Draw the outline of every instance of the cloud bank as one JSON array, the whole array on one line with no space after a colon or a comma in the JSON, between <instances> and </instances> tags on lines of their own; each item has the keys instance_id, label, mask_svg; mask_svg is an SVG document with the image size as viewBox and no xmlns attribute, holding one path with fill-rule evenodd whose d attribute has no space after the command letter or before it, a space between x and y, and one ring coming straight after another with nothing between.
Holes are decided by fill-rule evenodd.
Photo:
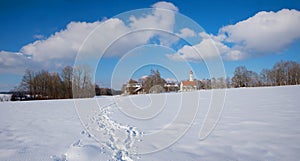
<instances>
[{"instance_id":1,"label":"cloud bank","mask_svg":"<svg viewBox=\"0 0 300 161\"><path fill-rule=\"evenodd\" d=\"M240 60L266 54L277 54L290 46L294 42L300 39L300 12L296 10L283 9L277 12L267 12L265 11L259 12L255 15L243 21L241 21L233 25L228 25L221 28L216 36L211 34L203 33L199 33L203 40L198 44L191 46L185 46L177 51L179 52L173 54L167 56L174 60L180 60L184 59L190 61L199 61L205 58L212 58L219 55L225 60L233 61L236 60ZM215 47L218 51L218 52L211 50Z\"/></svg>"},{"instance_id":2,"label":"cloud bank","mask_svg":"<svg viewBox=\"0 0 300 161\"><path fill-rule=\"evenodd\" d=\"M253 50L254 52L265 53L272 52L276 52L280 51L290 45L295 40L300 38L300 12L295 10L283 9L277 12L265 12L265 11L257 13L256 15L243 21L239 22L234 25L229 25L221 28L219 34L227 35L225 41L236 44L236 47L242 47L248 50Z\"/></svg>"},{"instance_id":3,"label":"cloud bank","mask_svg":"<svg viewBox=\"0 0 300 161\"><path fill-rule=\"evenodd\" d=\"M47 38L41 37L41 35L34 35L34 38L43 38L43 39L35 41L22 47L18 53L3 51L0 52L0 65L1 69L9 69L14 68L14 71L20 71L20 73L31 64L39 64L41 68L47 68L54 69L66 65L71 65L80 49L84 50L88 54L93 54L87 56L92 58L105 50L110 43L119 38L117 46L114 50L107 53L106 56L121 56L125 51L142 44L146 44L152 37L157 36L163 45L169 43L169 38L164 35L159 35L162 33L146 31L142 32L135 32L136 29L140 28L153 29L157 29L168 32L173 32L173 28L175 23L175 17L174 12L167 12L167 10L178 11L177 7L171 3L165 2L159 2L152 5L153 10L150 13L130 16L129 20L122 20L118 18L111 18L103 21L87 22L71 22L62 30L55 33ZM89 38L89 43L84 45L84 48L81 48L87 38ZM8 70L3 70L0 72L11 72ZM123 38L119 36L126 34Z\"/></svg>"},{"instance_id":4,"label":"cloud bank","mask_svg":"<svg viewBox=\"0 0 300 161\"><path fill-rule=\"evenodd\" d=\"M49 68L53 69L62 67L66 65L72 65L78 51L89 35L90 41L84 48L88 54L96 54L88 56L94 56L104 51L109 44L119 38L116 46L112 51L108 51L106 56L122 56L124 52L139 45L147 44L154 36L158 39L161 45L165 45L170 46L178 41L178 39L156 31L150 29L157 29L168 32L174 33L174 27L176 24L176 18L174 12L162 12L162 10L171 10L177 12L180 10L173 4L168 2L159 2L152 5L154 9L150 12L146 14L136 15L131 15L128 20L122 20L118 18L111 18L103 21L87 22L70 22L65 29L61 30L46 38L41 35L33 35L37 40L22 47L19 52L0 51L0 72L3 73L17 72L22 73L24 69L33 66L41 68ZM247 19L232 25L228 25L220 28L218 35L209 34L204 32L198 33L187 27L180 29L174 34L182 38L188 38L198 36L202 38L202 41L192 46L185 45L174 53L166 55L168 58L174 60L200 61L204 58L213 58L220 55L223 59L229 61L240 60L266 54L272 54L280 52L287 48L294 42L300 38L300 12L292 9L283 9L276 12L270 12L262 11ZM145 28L150 31L135 32L138 28ZM123 35L122 39L119 35ZM101 30L96 29L101 28Z\"/></svg>"}]
</instances>

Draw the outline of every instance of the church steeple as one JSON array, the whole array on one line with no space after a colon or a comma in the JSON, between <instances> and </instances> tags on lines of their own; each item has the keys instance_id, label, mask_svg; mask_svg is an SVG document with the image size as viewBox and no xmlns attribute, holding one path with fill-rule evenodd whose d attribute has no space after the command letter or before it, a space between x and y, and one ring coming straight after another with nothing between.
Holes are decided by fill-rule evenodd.
<instances>
[{"instance_id":1,"label":"church steeple","mask_svg":"<svg viewBox=\"0 0 300 161\"><path fill-rule=\"evenodd\" d=\"M191 69L190 71L190 80L188 81L193 81L193 73Z\"/></svg>"}]
</instances>

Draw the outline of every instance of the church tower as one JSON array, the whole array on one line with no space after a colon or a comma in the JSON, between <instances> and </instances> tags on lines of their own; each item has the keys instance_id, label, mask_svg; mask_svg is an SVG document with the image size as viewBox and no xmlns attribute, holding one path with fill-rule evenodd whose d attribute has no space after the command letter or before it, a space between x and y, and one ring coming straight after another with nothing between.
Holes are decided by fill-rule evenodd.
<instances>
[{"instance_id":1,"label":"church tower","mask_svg":"<svg viewBox=\"0 0 300 161\"><path fill-rule=\"evenodd\" d=\"M193 73L191 69L190 72L190 77L189 81L194 81L193 78Z\"/></svg>"}]
</instances>

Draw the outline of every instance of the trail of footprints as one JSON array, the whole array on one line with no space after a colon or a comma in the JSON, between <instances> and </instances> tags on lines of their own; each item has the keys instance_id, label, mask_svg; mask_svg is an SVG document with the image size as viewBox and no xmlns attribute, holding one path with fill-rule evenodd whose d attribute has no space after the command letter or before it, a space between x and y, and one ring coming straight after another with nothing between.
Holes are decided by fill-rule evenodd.
<instances>
[{"instance_id":1,"label":"trail of footprints","mask_svg":"<svg viewBox=\"0 0 300 161\"><path fill-rule=\"evenodd\" d=\"M143 133L139 131L134 127L128 125L124 125L116 122L110 119L108 115L109 113L109 109L117 105L114 103L108 105L100 107L100 110L95 112L91 117L90 124L86 126L87 131L82 131L81 134L84 135L84 138L80 139L72 144L69 149L68 152L60 157L54 156L56 155L50 157L55 161L68 161L68 158L73 158L69 156L74 154L74 148L76 153L79 153L86 150L82 148L91 148L98 153L101 153L111 160L122 161L128 161L135 160L139 159L134 143L141 140ZM91 141L92 136L87 132L92 128L98 131L100 135L95 139L99 141L99 143L95 143L95 141ZM103 158L97 158L100 160ZM82 150L75 150L80 149ZM81 155L77 154L75 155Z\"/></svg>"},{"instance_id":2,"label":"trail of footprints","mask_svg":"<svg viewBox=\"0 0 300 161\"><path fill-rule=\"evenodd\" d=\"M143 133L138 131L135 127L120 124L110 119L108 116L109 109L117 105L114 103L107 106L105 106L101 108L101 112L93 117L93 118L97 123L99 128L105 133L103 133L107 138L109 138L104 141L106 146L111 150L112 150L113 158L115 160L132 160L132 158L134 158L138 157L136 154L136 147L134 147L134 143L137 141L141 141L140 138L141 137Z\"/></svg>"}]
</instances>

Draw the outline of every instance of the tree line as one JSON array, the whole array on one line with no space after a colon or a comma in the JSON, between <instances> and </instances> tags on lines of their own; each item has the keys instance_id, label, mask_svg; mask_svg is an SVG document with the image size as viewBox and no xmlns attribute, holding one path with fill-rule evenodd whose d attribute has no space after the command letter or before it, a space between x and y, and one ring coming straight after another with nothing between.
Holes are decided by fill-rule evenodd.
<instances>
[{"instance_id":1,"label":"tree line","mask_svg":"<svg viewBox=\"0 0 300 161\"><path fill-rule=\"evenodd\" d=\"M248 70L245 66L241 66L236 68L235 71L234 76L232 79L232 86L235 87L247 87L268 86L274 86L291 85L295 85L300 84L300 64L294 61L285 61L281 61L274 64L273 68L269 69L262 69L260 73L258 75L256 72Z\"/></svg>"},{"instance_id":2,"label":"tree line","mask_svg":"<svg viewBox=\"0 0 300 161\"><path fill-rule=\"evenodd\" d=\"M244 87L250 87L271 86L294 85L300 84L300 64L294 61L285 61L281 60L273 65L271 69L266 68L261 70L260 73L247 69L246 66L239 66L235 68L234 74L232 78L228 77L213 78L209 79L196 80L198 90L205 89L235 88ZM166 82L163 78L162 79L158 70L151 70L149 75L145 78L137 81L131 79L127 84L132 85L138 83L142 84L144 94L145 93L160 93L166 91L163 88ZM132 87L127 87L128 93L133 93L136 88ZM126 88L126 83L122 88L123 94Z\"/></svg>"},{"instance_id":3,"label":"tree line","mask_svg":"<svg viewBox=\"0 0 300 161\"><path fill-rule=\"evenodd\" d=\"M100 88L99 86L92 83L91 71L87 65L75 67L68 66L64 67L60 73L56 72L50 72L46 70L35 71L27 69L23 75L21 83L11 91L13 94L10 100L25 100L48 99L82 98L91 97L98 95L111 95L120 94L121 92L108 88ZM272 86L291 85L300 84L300 64L294 61L281 61L274 64L274 66L270 69L262 69L259 74L254 71L249 70L244 66L239 66L235 68L234 75L232 78L222 78L224 77L207 79L197 80L198 89L232 88L245 87ZM160 93L165 91L164 86L166 82L160 75L159 71L151 70L149 76L138 81L130 80L128 84L134 84L140 82L143 86L143 92L148 93ZM127 88L132 93L135 88ZM123 85L122 91L127 87Z\"/></svg>"},{"instance_id":4,"label":"tree line","mask_svg":"<svg viewBox=\"0 0 300 161\"><path fill-rule=\"evenodd\" d=\"M13 89L13 95L12 100L22 100L51 99L79 98L90 97L95 96L95 87L92 82L91 71L87 65L75 67L67 66L62 69L61 73L55 72L50 72L46 70L35 71L28 69L26 70L21 82L18 86Z\"/></svg>"},{"instance_id":5,"label":"tree line","mask_svg":"<svg viewBox=\"0 0 300 161\"><path fill-rule=\"evenodd\" d=\"M262 69L259 74L254 71L249 70L244 66L239 66L235 68L234 76L230 79L229 77L226 78L220 77L221 78L204 79L198 82L199 89L225 88L231 88L248 87L271 86L294 85L300 84L300 64L294 61L285 61L281 60L280 62L275 63L271 69Z\"/></svg>"}]
</instances>

